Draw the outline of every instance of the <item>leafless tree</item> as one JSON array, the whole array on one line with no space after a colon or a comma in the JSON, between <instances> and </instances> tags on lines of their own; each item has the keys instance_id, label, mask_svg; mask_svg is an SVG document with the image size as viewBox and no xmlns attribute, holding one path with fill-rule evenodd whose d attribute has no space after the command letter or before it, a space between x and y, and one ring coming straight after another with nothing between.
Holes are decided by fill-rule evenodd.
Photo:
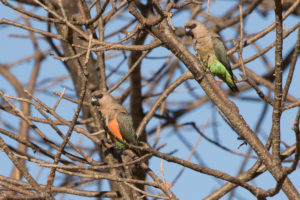
<instances>
[{"instance_id":1,"label":"leafless tree","mask_svg":"<svg viewBox=\"0 0 300 200\"><path fill-rule=\"evenodd\" d=\"M190 1L78 0L1 0L2 6L16 13L13 17L6 16L0 20L1 32L9 27L28 31L29 35L10 32L8 37L30 41L34 51L32 55L20 58L15 57L13 62L1 62L1 111L0 144L1 150L12 163L11 174L0 174L1 199L46 199L63 198L67 195L86 197L121 199L179 199L174 185L182 180L182 171L186 169L208 175L214 180L223 180L222 185L207 192L207 196L194 195L199 199L219 199L228 193L230 199L238 198L235 189L242 187L258 199L276 196L281 190L288 199L300 199L299 188L290 178L298 167L300 145L299 134L300 102L290 88L300 75L295 73L300 47L300 22L294 23L291 28L285 28L284 21L300 14L300 0L240 0L222 16L218 17L210 10L218 1ZM192 19L200 19L218 33L225 29L232 30L235 34L226 44L231 47L228 52L235 74L241 73L237 82L240 93L233 93L221 84L209 73L203 71L202 65L190 50L192 42L185 34L183 26L174 26L177 18L185 13ZM136 146L128 144L125 149L119 149L106 138L101 114L90 104L91 92L106 88L126 104L132 116L140 144ZM196 151L201 138L215 148L241 158L240 169L232 176L219 166L207 166L199 161L200 153ZM178 138L181 146L190 150L189 155L183 158L165 150L165 146L172 145L165 139L168 127ZM247 21L255 11L262 20L268 15L275 14L272 25L262 24L264 28L249 35ZM174 180L166 180L165 175L168 171L161 162L160 171L151 169L149 165L154 157L175 164L181 168L180 172L174 175ZM289 115L288 119L293 120L294 144L288 145L283 138L287 131L280 128L284 113L298 109L295 116ZM218 124L227 126L241 144L240 148L229 146L218 139ZM208 108L214 115L213 119L199 125L198 119L182 120L209 105L214 105ZM237 101L255 109L258 121L254 127L246 122ZM276 182L271 188L265 189L264 183L257 185L253 180L269 172ZM283 44L290 34L297 34L297 39L290 43L287 54L283 56ZM183 134L189 127L199 139L192 145L188 140L189 134ZM243 54L249 46L256 51L251 57ZM259 67L264 69L265 74L251 65L258 60L262 61ZM206 126L213 126L215 135L208 135L205 131ZM23 73L16 72L18 67L30 75L24 82ZM275 41L266 38L272 31L276 31ZM106 179L110 186L105 192L102 187ZM275 46L274 57L265 56ZM271 124L269 129L263 126L268 118ZM261 47L257 40L264 40L266 47ZM19 49L19 45L11 44L10 48ZM57 70L51 78L45 75ZM252 103L264 105L261 110ZM240 152L242 148L248 149L245 154ZM193 156L200 162L191 162ZM72 80L72 86L68 86L68 80ZM267 115L267 109L271 109L271 115ZM264 129L265 136L258 135ZM285 70L288 76L283 78ZM179 144L175 149L180 150Z\"/></svg>"}]
</instances>

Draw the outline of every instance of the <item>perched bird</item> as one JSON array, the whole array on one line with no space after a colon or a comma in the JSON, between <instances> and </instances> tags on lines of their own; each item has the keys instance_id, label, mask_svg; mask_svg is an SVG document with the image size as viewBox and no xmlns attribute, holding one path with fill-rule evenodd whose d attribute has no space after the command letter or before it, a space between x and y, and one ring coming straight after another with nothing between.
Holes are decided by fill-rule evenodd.
<instances>
[{"instance_id":1,"label":"perched bird","mask_svg":"<svg viewBox=\"0 0 300 200\"><path fill-rule=\"evenodd\" d=\"M233 79L233 75L228 57L226 53L225 47L218 34L210 30L202 23L198 21L192 20L185 24L186 35L193 37L194 49L198 58L202 62L205 71L210 71L212 74L217 76L225 82L234 93L239 91Z\"/></svg>"},{"instance_id":2,"label":"perched bird","mask_svg":"<svg viewBox=\"0 0 300 200\"><path fill-rule=\"evenodd\" d=\"M131 116L127 112L125 108L120 104L107 92L101 91L99 90L92 93L91 101L92 105L97 107L104 117L105 121L107 127L114 136L121 140L121 141L136 145L138 144L138 139L135 130L133 126L133 122ZM113 137L109 137L109 135L107 132L107 137L113 141L118 147L124 148L126 146Z\"/></svg>"}]
</instances>

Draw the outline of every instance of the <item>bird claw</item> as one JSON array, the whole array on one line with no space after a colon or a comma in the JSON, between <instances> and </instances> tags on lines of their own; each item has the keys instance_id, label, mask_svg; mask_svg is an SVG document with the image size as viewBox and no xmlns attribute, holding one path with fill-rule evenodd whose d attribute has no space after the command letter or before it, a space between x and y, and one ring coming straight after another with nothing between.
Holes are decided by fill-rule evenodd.
<instances>
[{"instance_id":1,"label":"bird claw","mask_svg":"<svg viewBox=\"0 0 300 200\"><path fill-rule=\"evenodd\" d=\"M105 138L104 137L103 142L111 145L112 147L114 144L110 139L106 138Z\"/></svg>"}]
</instances>

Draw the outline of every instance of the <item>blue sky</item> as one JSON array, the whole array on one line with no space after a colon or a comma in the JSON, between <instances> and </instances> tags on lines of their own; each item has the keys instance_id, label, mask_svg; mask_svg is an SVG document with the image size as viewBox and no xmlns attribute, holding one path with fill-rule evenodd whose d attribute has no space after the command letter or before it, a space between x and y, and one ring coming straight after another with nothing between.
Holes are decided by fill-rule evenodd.
<instances>
[{"instance_id":1,"label":"blue sky","mask_svg":"<svg viewBox=\"0 0 300 200\"><path fill-rule=\"evenodd\" d=\"M223 122L214 105L209 102L180 119L180 123L195 122L200 129L208 122L204 132L209 137L213 139L216 133L221 144L239 153L246 153L250 145L237 148L240 144L236 134L227 124ZM222 185L224 181L213 179L209 176L195 172L189 169L185 169L184 173L171 189L179 199L187 199L194 200L203 198ZM28 35L27 31L10 26L0 26L0 63L6 64L33 54L32 44L28 39L8 37L9 34ZM202 138L196 151L201 160L201 165L226 172L235 177L243 158L224 151L211 144ZM168 143L161 151L166 153L178 150L174 155L184 159L188 158L190 151L180 140L179 135L185 138L190 145L194 145L199 136L191 127L183 127L176 132L171 126L162 131L160 144ZM250 90L232 99L237 105L241 113L253 130L264 105L262 102L244 100L240 97L258 97L254 90ZM44 88L46 81L54 77L68 75L65 67L58 61L49 56L43 61L42 68L38 80L37 88ZM261 17L259 13L255 11L245 19L245 32L251 34L257 33L275 21L274 13L270 13L265 17ZM294 108L283 113L281 124L282 138L289 145L293 145L295 140L292 128L297 109ZM160 163L163 162L167 182L171 182L180 170L181 166L156 158L152 158L149 163L151 168L160 176ZM12 68L12 71L22 83L27 83L33 67L33 61L28 61ZM211 16L221 16L229 9L236 4L236 1L216 1L211 4L210 11ZM142 64L143 76L150 77L162 64L163 60L145 59ZM63 100L57 109L60 114L70 121L77 106ZM268 172L249 183L268 189L275 186L275 182ZM269 107L258 135L264 142L270 131L272 111ZM181 86L176 89L174 94L167 98L167 102L181 101L186 102L193 99L183 91L185 87ZM61 83L51 88L49 92L55 91L59 92L66 86L68 96L75 96L71 79L67 79ZM0 18L15 20L24 23L15 12L0 4ZM0 157L4 165L0 165L0 175L9 176L12 163L2 151ZM40 173L40 168L35 164L28 164L28 168L32 166L30 173L35 177L39 175L40 183L45 183L49 170L44 170ZM258 74L263 74L267 71L260 58L246 65ZM72 142L88 147L93 147L92 142L80 134L74 133L72 137ZM293 32L284 42L283 56L287 54L296 41L297 32ZM4 78L0 75L0 90L11 95L16 95L15 91ZM173 22L176 27L181 27L187 22L190 15L185 12L173 18ZM275 40L275 30L259 40L258 43L263 49ZM37 97L50 106L55 105L56 97L48 94L36 93ZM300 80L294 77L290 91L296 98L300 98L299 88ZM236 191L238 197L235 199L255 199L249 192L239 187ZM232 29L228 28L219 33L225 41L237 37ZM56 136L55 131L44 125L38 124L40 129L52 136L54 141L61 142L60 138ZM20 123L16 117L0 112L0 118L8 119L10 124L14 125ZM170 52L161 47L153 51L149 56L168 56ZM288 177L294 182L296 187L300 188L300 172L298 170ZM289 17L284 23L288 30L299 21L299 17ZM206 95L196 82L191 80L190 84L195 88L194 92L200 96ZM249 46L243 50L243 59L255 54L253 47ZM107 34L122 25L122 20L117 20L110 25L111 29L104 32ZM110 86L119 81L120 76L114 74L108 80ZM145 129L149 130L158 125L158 119L152 119ZM266 55L271 64L274 65L274 47ZM120 63L120 59L108 59L107 66L114 66ZM45 50L49 47L44 41L39 40L40 49ZM35 27L45 30L45 25L32 20ZM15 142L0 134L9 145L16 146ZM281 191L280 194L270 199L286 199L285 195ZM126 63L119 69L124 73L128 70ZM298 61L295 72L296 76L300 72ZM246 166L246 169L250 167L254 160L250 160ZM153 144L153 136L148 138L149 144ZM198 164L199 160L193 157L191 161ZM144 105L144 111L149 111L149 105ZM240 70L235 70L234 74L239 77ZM126 89L128 82L121 85L121 88ZM217 128L213 123L215 118L218 122ZM40 116L34 109L33 116ZM68 127L61 127L65 134ZM163 88L159 87L155 91L161 92ZM90 186L89 189L97 189L97 186ZM117 36L108 41L118 40ZM128 100L124 104L128 109ZM147 86L142 90L147 93ZM225 44L229 47L233 45L229 43ZM288 70L284 74L285 81ZM267 89L260 87L266 93ZM66 197L72 200L72 195ZM45 13L40 9L38 13ZM221 199L228 199L227 195ZM181 75L178 70L177 77ZM181 106L176 104L174 108Z\"/></svg>"}]
</instances>

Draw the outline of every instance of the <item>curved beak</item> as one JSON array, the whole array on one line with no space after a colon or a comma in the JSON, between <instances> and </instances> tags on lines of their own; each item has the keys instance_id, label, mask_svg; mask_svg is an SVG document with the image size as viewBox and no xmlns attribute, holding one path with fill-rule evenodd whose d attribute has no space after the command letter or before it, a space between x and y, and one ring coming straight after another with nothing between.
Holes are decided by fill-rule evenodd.
<instances>
[{"instance_id":1,"label":"curved beak","mask_svg":"<svg viewBox=\"0 0 300 200\"><path fill-rule=\"evenodd\" d=\"M187 36L189 36L193 37L192 28L190 27L185 27L185 32Z\"/></svg>"},{"instance_id":2,"label":"curved beak","mask_svg":"<svg viewBox=\"0 0 300 200\"><path fill-rule=\"evenodd\" d=\"M94 106L99 106L100 105L98 101L98 98L96 96L92 96L91 99L91 104Z\"/></svg>"}]
</instances>

